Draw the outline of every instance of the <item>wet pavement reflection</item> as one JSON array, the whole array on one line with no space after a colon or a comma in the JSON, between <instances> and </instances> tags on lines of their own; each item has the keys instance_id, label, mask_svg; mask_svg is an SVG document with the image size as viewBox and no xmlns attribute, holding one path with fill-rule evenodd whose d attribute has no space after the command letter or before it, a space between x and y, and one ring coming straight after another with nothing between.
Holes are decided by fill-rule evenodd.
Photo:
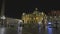
<instances>
[{"instance_id":1,"label":"wet pavement reflection","mask_svg":"<svg viewBox=\"0 0 60 34\"><path fill-rule=\"evenodd\" d=\"M37 34L60 34L60 29L58 28L53 28L47 27L45 28L41 28L39 29L39 33ZM15 30L11 29L8 29L4 27L0 27L0 34L18 34L16 28ZM23 32L22 31L22 33L23 33ZM34 32L33 31L33 33L34 33Z\"/></svg>"},{"instance_id":2,"label":"wet pavement reflection","mask_svg":"<svg viewBox=\"0 0 60 34\"><path fill-rule=\"evenodd\" d=\"M53 33L52 29L53 31L53 28L47 28L48 32L47 30L48 34L52 34Z\"/></svg>"},{"instance_id":3,"label":"wet pavement reflection","mask_svg":"<svg viewBox=\"0 0 60 34\"><path fill-rule=\"evenodd\" d=\"M58 28L52 28L48 27L46 28L42 28L39 34L60 34L60 29Z\"/></svg>"},{"instance_id":4,"label":"wet pavement reflection","mask_svg":"<svg viewBox=\"0 0 60 34\"><path fill-rule=\"evenodd\" d=\"M0 34L6 34L6 28L4 27L0 27Z\"/></svg>"}]
</instances>

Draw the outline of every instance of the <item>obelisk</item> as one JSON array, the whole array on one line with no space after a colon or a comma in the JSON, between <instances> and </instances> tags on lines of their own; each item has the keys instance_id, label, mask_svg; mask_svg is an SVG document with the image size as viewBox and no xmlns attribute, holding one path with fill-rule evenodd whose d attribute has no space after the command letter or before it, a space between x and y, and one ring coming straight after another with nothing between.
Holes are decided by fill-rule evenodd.
<instances>
[{"instance_id":1,"label":"obelisk","mask_svg":"<svg viewBox=\"0 0 60 34\"><path fill-rule=\"evenodd\" d=\"M1 10L1 16L4 16L5 8L5 0L3 0Z\"/></svg>"},{"instance_id":2,"label":"obelisk","mask_svg":"<svg viewBox=\"0 0 60 34\"><path fill-rule=\"evenodd\" d=\"M5 22L5 18L6 20L5 16L4 11L5 13L5 0L3 0L1 10L1 20L2 26Z\"/></svg>"}]
</instances>

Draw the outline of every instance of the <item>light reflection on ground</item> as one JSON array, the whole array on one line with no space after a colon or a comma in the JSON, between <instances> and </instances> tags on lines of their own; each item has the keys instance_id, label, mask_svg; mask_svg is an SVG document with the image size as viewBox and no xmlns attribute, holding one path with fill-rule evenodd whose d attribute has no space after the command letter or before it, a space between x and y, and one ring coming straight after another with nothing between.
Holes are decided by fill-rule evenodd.
<instances>
[{"instance_id":1,"label":"light reflection on ground","mask_svg":"<svg viewBox=\"0 0 60 34\"><path fill-rule=\"evenodd\" d=\"M53 28L49 28L48 26L47 31L48 29L48 34L52 34L53 32L52 33Z\"/></svg>"},{"instance_id":2,"label":"light reflection on ground","mask_svg":"<svg viewBox=\"0 0 60 34\"><path fill-rule=\"evenodd\" d=\"M2 27L0 29L0 34L5 34L5 29L6 28Z\"/></svg>"},{"instance_id":3,"label":"light reflection on ground","mask_svg":"<svg viewBox=\"0 0 60 34\"><path fill-rule=\"evenodd\" d=\"M43 29L45 28L41 28L39 25L39 34L60 34L60 30L58 29L52 28L48 26L46 27L48 28ZM5 34L6 30L6 28L4 27L0 27L0 34ZM11 33L14 34L12 32L8 33L11 34ZM17 34L17 32L13 32L16 34ZM14 30L10 30L8 31L12 31ZM19 27L19 29L20 29L20 28ZM37 30L38 30L38 29L37 28ZM34 33L34 32L33 31L33 33Z\"/></svg>"}]
</instances>

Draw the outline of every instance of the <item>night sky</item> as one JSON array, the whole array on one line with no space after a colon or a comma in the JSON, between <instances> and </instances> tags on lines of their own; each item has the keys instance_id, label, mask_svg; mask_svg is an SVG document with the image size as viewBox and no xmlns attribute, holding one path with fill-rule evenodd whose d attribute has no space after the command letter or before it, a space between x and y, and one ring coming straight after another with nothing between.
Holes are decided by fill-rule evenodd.
<instances>
[{"instance_id":1,"label":"night sky","mask_svg":"<svg viewBox=\"0 0 60 34\"><path fill-rule=\"evenodd\" d=\"M60 2L57 0L58 1L52 0L6 0L6 5L4 6L6 6L5 10L5 14L7 17L20 18L21 18L21 14L24 12L29 13L29 12L33 12L34 8L36 8L36 6L39 10L40 11L48 12L50 10L60 10ZM1 8L2 0L0 0L0 10Z\"/></svg>"}]
</instances>

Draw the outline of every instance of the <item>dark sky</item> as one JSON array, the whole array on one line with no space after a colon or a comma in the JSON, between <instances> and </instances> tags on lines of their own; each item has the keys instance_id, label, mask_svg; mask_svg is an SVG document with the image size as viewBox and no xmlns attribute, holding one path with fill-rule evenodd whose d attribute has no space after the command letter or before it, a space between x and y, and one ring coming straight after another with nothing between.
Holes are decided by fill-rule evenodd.
<instances>
[{"instance_id":1,"label":"dark sky","mask_svg":"<svg viewBox=\"0 0 60 34\"><path fill-rule=\"evenodd\" d=\"M48 12L49 10L59 10L60 9L60 2L57 0L56 2L55 0L6 0L6 5L5 6L6 6L5 13L6 16L8 16L8 17L19 18L21 17L21 15L23 12L28 12L29 11L29 12L33 12L34 8L36 8L36 7L39 8L40 11L43 11L46 10ZM0 4L1 5L1 3ZM2 2L2 1L1 1ZM1 7L0 8L1 8Z\"/></svg>"}]
</instances>

